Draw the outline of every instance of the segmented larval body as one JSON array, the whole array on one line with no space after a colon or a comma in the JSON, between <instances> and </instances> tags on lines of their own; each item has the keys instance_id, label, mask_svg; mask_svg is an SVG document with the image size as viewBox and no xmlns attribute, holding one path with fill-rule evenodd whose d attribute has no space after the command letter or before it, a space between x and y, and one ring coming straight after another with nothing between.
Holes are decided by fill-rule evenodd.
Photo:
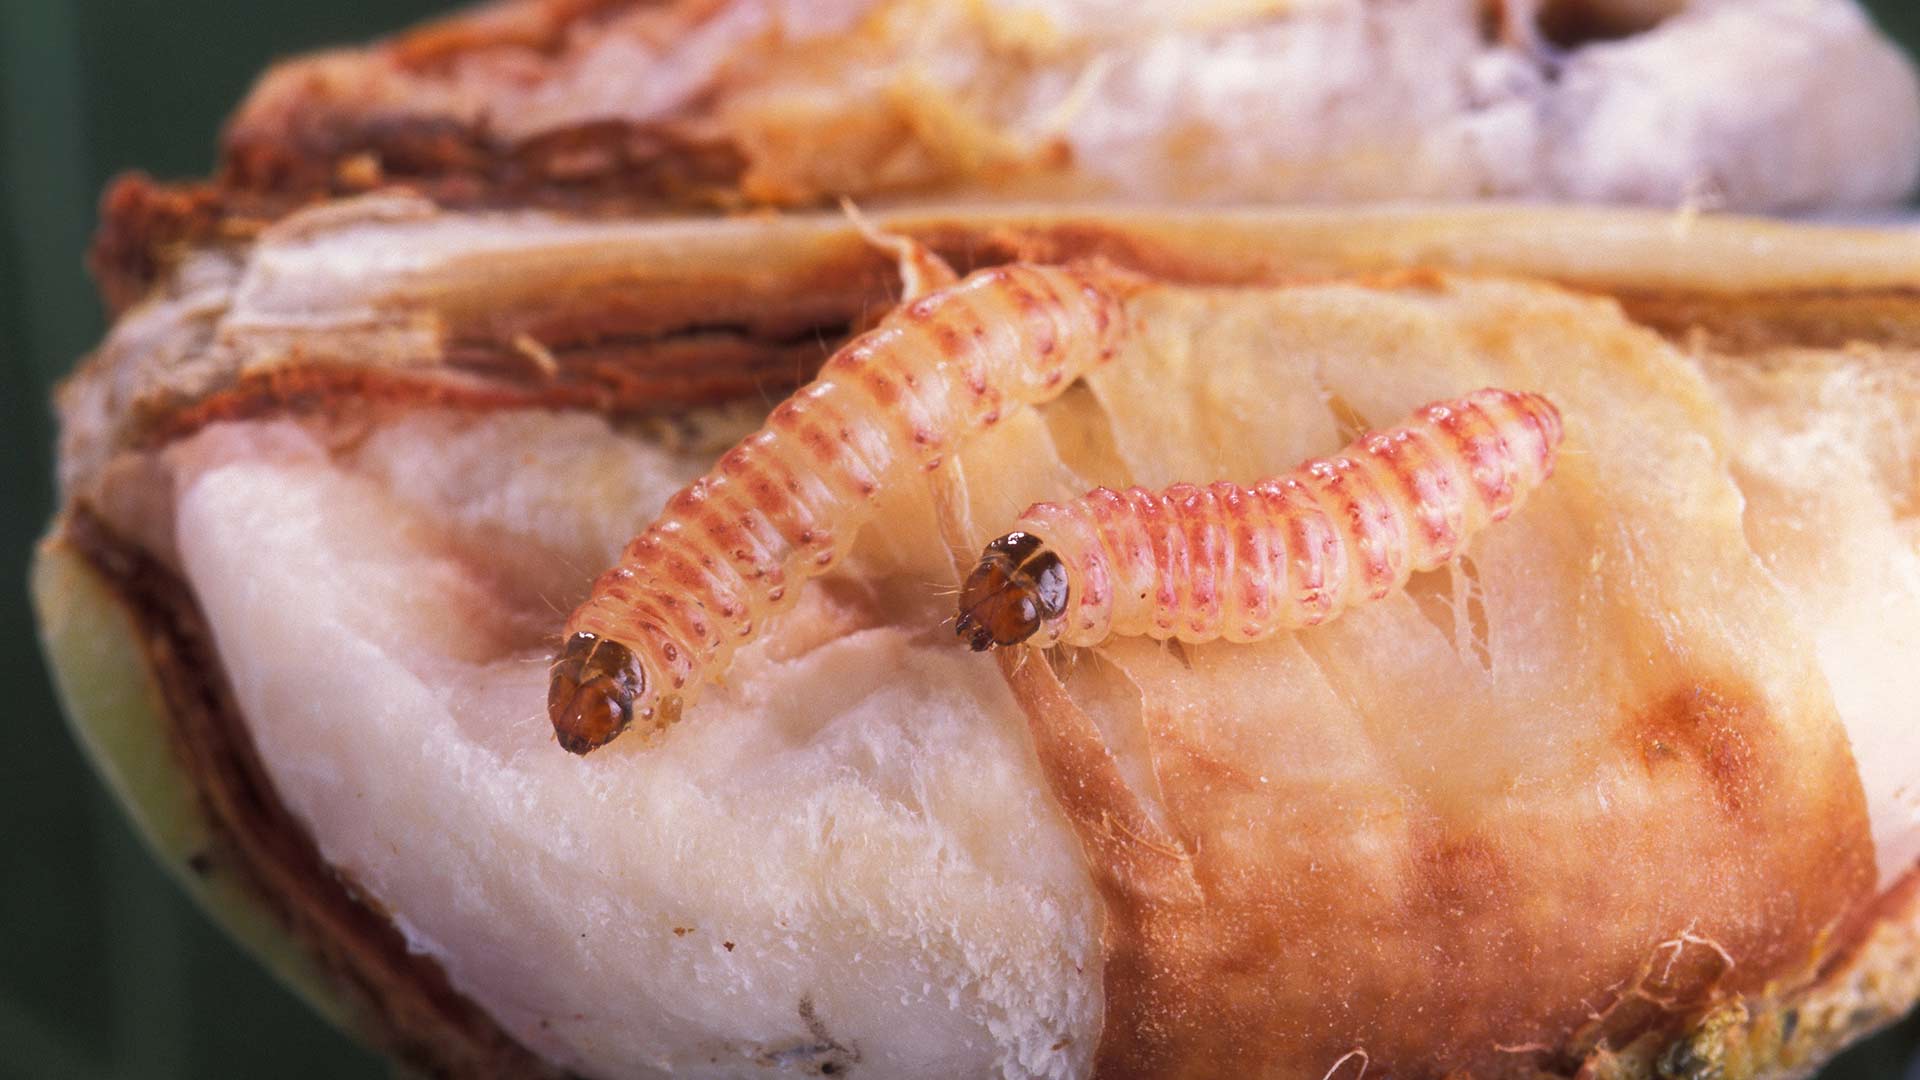
<instances>
[{"instance_id":1,"label":"segmented larval body","mask_svg":"<svg viewBox=\"0 0 1920 1080\"><path fill-rule=\"evenodd\" d=\"M1090 267L1052 267L1015 264L987 270L905 305L831 357L813 381L775 409L763 427L727 452L710 472L670 498L660 518L631 542L566 623L564 649L553 667L549 711L562 745L581 754L606 743L637 718L650 730L664 727L768 617L794 601L802 582L823 572L846 553L881 491L910 473L935 468L968 437L995 424L1012 409L1052 399L1081 374L1113 357L1124 328L1114 273Z\"/></svg>"},{"instance_id":2,"label":"segmented larval body","mask_svg":"<svg viewBox=\"0 0 1920 1080\"><path fill-rule=\"evenodd\" d=\"M1246 642L1325 621L1353 605L1385 597L1405 584L1413 572L1441 567L1479 530L1506 517L1552 470L1564 429L1556 406L1538 394L1484 389L1454 401L1426 405L1401 426L1360 437L1343 452L1248 486L1176 484L1163 491L1097 489L1072 502L1035 504L1020 518L1015 530L990 544L962 592L958 632L977 649L1016 643L1094 645L1113 635Z\"/></svg>"}]
</instances>

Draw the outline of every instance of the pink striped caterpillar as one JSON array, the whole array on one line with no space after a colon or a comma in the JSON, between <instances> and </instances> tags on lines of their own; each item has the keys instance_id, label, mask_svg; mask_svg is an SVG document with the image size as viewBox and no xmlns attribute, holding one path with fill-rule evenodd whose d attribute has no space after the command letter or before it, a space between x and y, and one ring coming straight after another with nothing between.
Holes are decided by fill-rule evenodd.
<instances>
[{"instance_id":1,"label":"pink striped caterpillar","mask_svg":"<svg viewBox=\"0 0 1920 1080\"><path fill-rule=\"evenodd\" d=\"M967 438L994 425L1012 408L1049 401L1085 372L1113 358L1124 330L1118 291L1126 278L1094 267L1011 264L981 272L906 304L832 355L814 380L774 410L763 427L727 452L709 473L672 496L659 519L632 541L565 624L563 649L552 665L548 708L558 740L569 751L582 755L610 741L639 718L651 734L672 724L704 683L718 674L767 617L793 604L804 581L823 573L847 552L881 491L916 470L933 470Z\"/></svg>"},{"instance_id":2,"label":"pink striped caterpillar","mask_svg":"<svg viewBox=\"0 0 1920 1080\"><path fill-rule=\"evenodd\" d=\"M989 543L960 594L956 632L976 650L1021 643L1094 646L1113 634L1245 643L1333 618L1351 606L1383 598L1404 585L1413 572L1442 567L1477 531L1503 519L1551 473L1564 428L1557 408L1541 395L1486 388L1455 401L1428 404L1397 428L1360 437L1337 457L1309 461L1290 473L1247 486L1175 484L1164 491L1097 489L1070 503L1038 503L1023 513L1014 530Z\"/></svg>"}]
</instances>

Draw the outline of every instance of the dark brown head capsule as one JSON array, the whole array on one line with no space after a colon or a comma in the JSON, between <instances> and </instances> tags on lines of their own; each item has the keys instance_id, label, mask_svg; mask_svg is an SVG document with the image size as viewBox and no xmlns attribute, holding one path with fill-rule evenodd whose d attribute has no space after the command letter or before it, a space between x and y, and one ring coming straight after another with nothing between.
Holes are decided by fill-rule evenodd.
<instances>
[{"instance_id":1,"label":"dark brown head capsule","mask_svg":"<svg viewBox=\"0 0 1920 1080\"><path fill-rule=\"evenodd\" d=\"M646 690L646 675L631 651L619 643L584 632L573 634L552 667L548 705L550 718L561 747L581 756L610 742L631 724L633 701Z\"/></svg>"},{"instance_id":2,"label":"dark brown head capsule","mask_svg":"<svg viewBox=\"0 0 1920 1080\"><path fill-rule=\"evenodd\" d=\"M989 543L961 591L956 631L975 651L1020 643L1034 634L1046 620L1059 616L1065 609L1068 596L1068 580L1065 565L1035 535L1014 531Z\"/></svg>"}]
</instances>

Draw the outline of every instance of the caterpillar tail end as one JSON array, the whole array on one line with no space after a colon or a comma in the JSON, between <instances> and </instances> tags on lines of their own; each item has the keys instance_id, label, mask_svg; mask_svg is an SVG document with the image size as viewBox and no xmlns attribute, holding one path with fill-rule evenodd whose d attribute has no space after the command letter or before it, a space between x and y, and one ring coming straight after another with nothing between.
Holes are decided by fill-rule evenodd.
<instances>
[{"instance_id":1,"label":"caterpillar tail end","mask_svg":"<svg viewBox=\"0 0 1920 1080\"><path fill-rule=\"evenodd\" d=\"M625 731L632 722L635 699L646 693L647 681L644 671L628 647L588 632L574 633L552 666L548 703L550 719L561 748L580 756L604 746Z\"/></svg>"},{"instance_id":2,"label":"caterpillar tail end","mask_svg":"<svg viewBox=\"0 0 1920 1080\"><path fill-rule=\"evenodd\" d=\"M1047 620L1064 612L1067 595L1067 573L1061 561L1030 533L1014 532L990 542L960 591L956 633L975 651L1018 644L1033 636Z\"/></svg>"}]
</instances>

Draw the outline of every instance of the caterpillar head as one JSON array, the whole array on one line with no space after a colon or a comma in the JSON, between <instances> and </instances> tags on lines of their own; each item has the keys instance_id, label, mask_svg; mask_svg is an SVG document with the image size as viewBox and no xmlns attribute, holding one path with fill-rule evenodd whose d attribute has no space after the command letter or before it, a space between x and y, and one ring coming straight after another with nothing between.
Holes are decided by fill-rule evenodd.
<instances>
[{"instance_id":1,"label":"caterpillar head","mask_svg":"<svg viewBox=\"0 0 1920 1080\"><path fill-rule=\"evenodd\" d=\"M961 591L956 633L976 651L1016 644L1032 636L1046 621L1060 616L1065 610L1068 597L1068 577L1064 564L1037 536L1022 532L1012 532L989 543Z\"/></svg>"},{"instance_id":2,"label":"caterpillar head","mask_svg":"<svg viewBox=\"0 0 1920 1080\"><path fill-rule=\"evenodd\" d=\"M548 704L551 721L561 746L570 752L583 755L610 742L631 724L635 700L645 694L648 682L645 671L627 646L591 633L574 633L552 666Z\"/></svg>"}]
</instances>

